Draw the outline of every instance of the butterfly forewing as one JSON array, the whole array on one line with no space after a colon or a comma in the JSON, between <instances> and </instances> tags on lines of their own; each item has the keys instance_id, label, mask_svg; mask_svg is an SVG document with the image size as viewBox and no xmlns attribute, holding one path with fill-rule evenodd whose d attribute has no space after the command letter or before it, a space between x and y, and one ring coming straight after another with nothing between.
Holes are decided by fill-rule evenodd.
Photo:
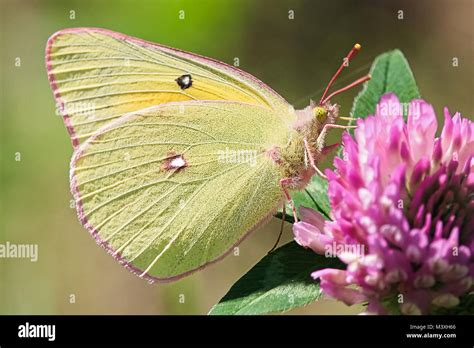
<instances>
[{"instance_id":1,"label":"butterfly forewing","mask_svg":"<svg viewBox=\"0 0 474 348\"><path fill-rule=\"evenodd\" d=\"M267 86L252 76L220 62L102 29L84 28L75 28L61 31L53 35L48 42L46 50L46 62L49 79L58 103L57 107L63 115L74 145L80 144L101 127L127 113L170 102L200 100L222 100L237 101L262 106L281 111L287 107L287 103ZM292 118L287 114L285 119L279 121L289 123Z\"/></svg>"}]
</instances>

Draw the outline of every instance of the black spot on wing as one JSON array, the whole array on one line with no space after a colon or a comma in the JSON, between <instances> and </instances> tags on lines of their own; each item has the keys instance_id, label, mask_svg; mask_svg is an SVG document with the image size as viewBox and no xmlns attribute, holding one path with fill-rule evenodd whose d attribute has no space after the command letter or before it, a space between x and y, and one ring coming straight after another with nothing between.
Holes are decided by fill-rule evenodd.
<instances>
[{"instance_id":1,"label":"black spot on wing","mask_svg":"<svg viewBox=\"0 0 474 348\"><path fill-rule=\"evenodd\" d=\"M180 88L183 90L188 88L191 87L193 82L190 74L186 74L179 77L175 80Z\"/></svg>"}]
</instances>

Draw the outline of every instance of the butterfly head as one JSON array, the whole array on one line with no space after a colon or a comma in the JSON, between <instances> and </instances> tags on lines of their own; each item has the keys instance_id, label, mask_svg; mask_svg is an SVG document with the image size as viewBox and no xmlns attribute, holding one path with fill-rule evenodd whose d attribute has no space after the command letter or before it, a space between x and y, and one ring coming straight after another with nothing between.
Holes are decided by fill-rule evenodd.
<instances>
[{"instance_id":1,"label":"butterfly head","mask_svg":"<svg viewBox=\"0 0 474 348\"><path fill-rule=\"evenodd\" d=\"M325 107L321 106L317 106L313 108L313 114L316 119L321 123L324 123L326 120L328 115L328 111Z\"/></svg>"}]
</instances>

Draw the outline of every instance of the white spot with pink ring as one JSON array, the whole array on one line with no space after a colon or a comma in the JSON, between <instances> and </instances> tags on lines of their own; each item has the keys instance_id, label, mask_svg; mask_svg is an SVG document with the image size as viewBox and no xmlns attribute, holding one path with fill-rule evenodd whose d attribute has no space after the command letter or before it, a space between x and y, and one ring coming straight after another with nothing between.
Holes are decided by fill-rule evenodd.
<instances>
[{"instance_id":1,"label":"white spot with pink ring","mask_svg":"<svg viewBox=\"0 0 474 348\"><path fill-rule=\"evenodd\" d=\"M170 167L173 168L177 169L186 166L186 163L183 157L179 156L172 159L169 164Z\"/></svg>"}]
</instances>

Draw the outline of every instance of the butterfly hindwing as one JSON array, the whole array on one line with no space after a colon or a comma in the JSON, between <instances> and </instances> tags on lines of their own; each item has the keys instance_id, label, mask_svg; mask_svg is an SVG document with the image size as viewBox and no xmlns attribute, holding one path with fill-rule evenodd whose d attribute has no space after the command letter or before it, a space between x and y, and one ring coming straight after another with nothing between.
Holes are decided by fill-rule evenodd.
<instances>
[{"instance_id":1,"label":"butterfly hindwing","mask_svg":"<svg viewBox=\"0 0 474 348\"><path fill-rule=\"evenodd\" d=\"M281 121L282 117L269 108L238 102L208 101L189 101L161 105L126 115L103 128L79 147L73 158L71 168L71 185L77 204L80 219L98 241L132 270L149 279L170 280L186 274L216 260L277 209L283 198L279 187L280 173L265 151L273 145L285 146L289 136L287 127Z\"/></svg>"}]
</instances>

